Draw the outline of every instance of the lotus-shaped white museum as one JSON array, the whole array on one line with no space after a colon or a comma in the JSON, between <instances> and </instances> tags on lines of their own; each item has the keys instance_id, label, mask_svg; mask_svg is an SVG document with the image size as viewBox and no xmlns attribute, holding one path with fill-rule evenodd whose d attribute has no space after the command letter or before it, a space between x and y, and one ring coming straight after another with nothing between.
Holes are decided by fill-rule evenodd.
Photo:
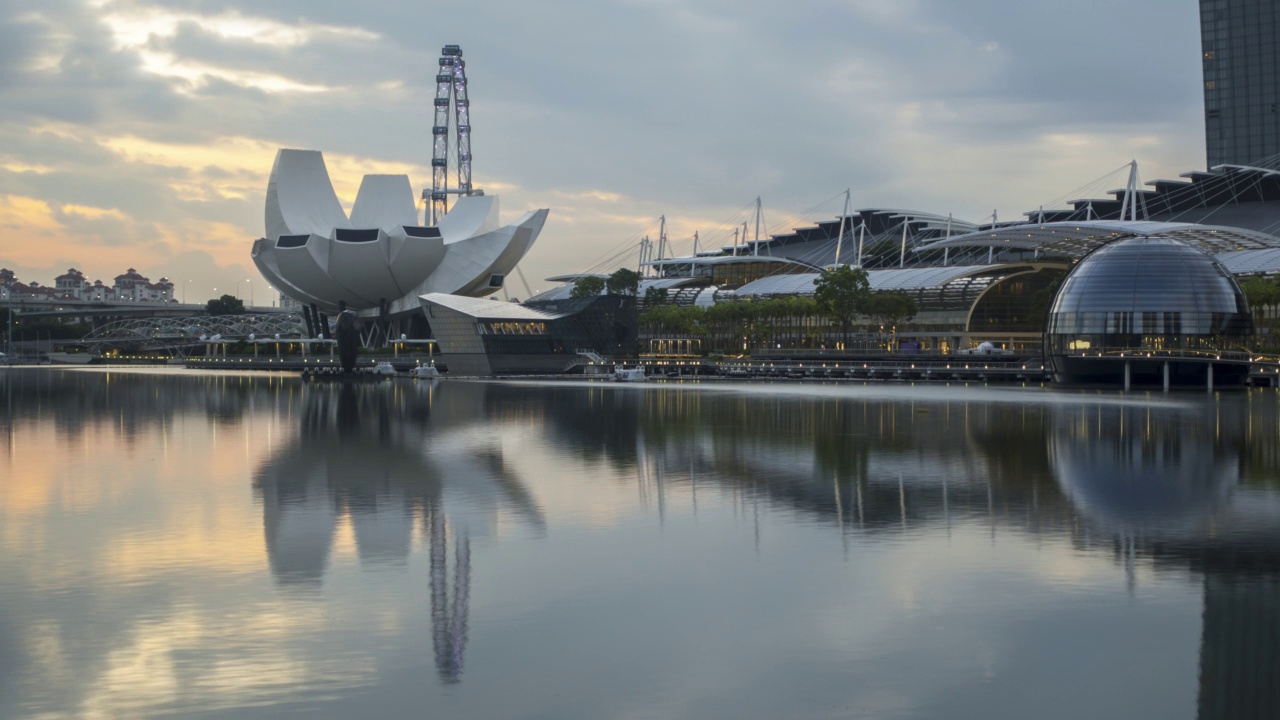
<instances>
[{"instance_id":1,"label":"lotus-shaped white museum","mask_svg":"<svg viewBox=\"0 0 1280 720\"><path fill-rule=\"evenodd\" d=\"M421 312L417 296L435 292L480 297L496 292L539 235L549 211L544 208L526 213L514 224L500 227L498 196L462 195L435 226L420 225L413 191L407 175L365 175L348 218L339 202L320 151L280 149L277 154L268 185L265 207L265 236L254 243L251 256L264 277L287 296L330 314L344 308L390 314Z\"/></svg>"}]
</instances>

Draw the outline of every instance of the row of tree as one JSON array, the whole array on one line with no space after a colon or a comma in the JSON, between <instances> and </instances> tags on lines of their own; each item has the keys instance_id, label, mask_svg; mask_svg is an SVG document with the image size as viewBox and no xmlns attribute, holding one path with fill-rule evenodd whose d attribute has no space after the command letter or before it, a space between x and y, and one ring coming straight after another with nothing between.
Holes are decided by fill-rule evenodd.
<instances>
[{"instance_id":1,"label":"row of tree","mask_svg":"<svg viewBox=\"0 0 1280 720\"><path fill-rule=\"evenodd\" d=\"M708 307L683 307L666 303L666 291L652 288L645 295L645 310L640 319L653 334L708 337L716 347L733 347L740 339L750 346L771 343L794 345L810 339L819 345L833 327L839 329L842 342L848 344L850 331L859 324L873 328L894 327L913 318L919 312L915 299L906 293L894 291L871 291L866 270L843 266L823 272L816 282L814 297L791 296L717 303Z\"/></svg>"},{"instance_id":2,"label":"row of tree","mask_svg":"<svg viewBox=\"0 0 1280 720\"><path fill-rule=\"evenodd\" d=\"M609 294L630 295L637 295L641 276L638 272L625 268L621 268L607 277L591 276L582 277L575 282L571 292L571 298L578 299L596 297L606 290Z\"/></svg>"}]
</instances>

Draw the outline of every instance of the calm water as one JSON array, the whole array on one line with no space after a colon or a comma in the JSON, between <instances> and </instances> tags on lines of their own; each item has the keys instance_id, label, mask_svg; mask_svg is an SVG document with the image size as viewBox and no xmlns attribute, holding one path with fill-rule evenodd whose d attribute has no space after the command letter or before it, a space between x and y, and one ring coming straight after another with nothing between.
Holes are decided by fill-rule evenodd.
<instances>
[{"instance_id":1,"label":"calm water","mask_svg":"<svg viewBox=\"0 0 1280 720\"><path fill-rule=\"evenodd\" d=\"M11 369L0 374L0 717L727 718L1280 718L1280 396L1273 391L1137 395L903 385L604 385L389 381L355 386L309 385L285 376L150 371Z\"/></svg>"}]
</instances>

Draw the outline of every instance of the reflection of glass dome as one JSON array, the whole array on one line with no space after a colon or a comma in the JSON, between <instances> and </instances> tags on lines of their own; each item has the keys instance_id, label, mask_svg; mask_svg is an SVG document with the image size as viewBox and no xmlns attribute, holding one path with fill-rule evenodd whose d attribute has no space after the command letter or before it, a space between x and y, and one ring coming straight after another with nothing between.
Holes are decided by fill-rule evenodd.
<instances>
[{"instance_id":1,"label":"reflection of glass dome","mask_svg":"<svg viewBox=\"0 0 1280 720\"><path fill-rule=\"evenodd\" d=\"M1183 535L1201 525L1226 499L1238 480L1240 459L1237 453L1214 443L1213 439L1180 422L1145 428L1137 432L1129 428L1134 418L1131 412L1127 423L1122 411L1113 409L1093 417L1060 418L1050 437L1049 450L1055 478L1076 509L1088 519L1108 529L1124 534Z\"/></svg>"},{"instance_id":2,"label":"reflection of glass dome","mask_svg":"<svg viewBox=\"0 0 1280 720\"><path fill-rule=\"evenodd\" d=\"M1141 237L1112 242L1089 255L1066 277L1050 311L1048 334L1075 344L1072 350L1105 347L1136 347L1160 337L1163 347L1180 346L1198 336L1244 336L1252 333L1252 319L1246 299L1230 273L1215 258L1177 240L1158 237Z\"/></svg>"}]
</instances>

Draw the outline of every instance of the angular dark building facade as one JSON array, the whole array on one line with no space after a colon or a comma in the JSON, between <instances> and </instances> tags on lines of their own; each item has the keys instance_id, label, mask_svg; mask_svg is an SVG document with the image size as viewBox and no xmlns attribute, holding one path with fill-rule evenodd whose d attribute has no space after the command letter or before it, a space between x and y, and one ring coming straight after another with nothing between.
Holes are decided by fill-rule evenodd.
<instances>
[{"instance_id":1,"label":"angular dark building facade","mask_svg":"<svg viewBox=\"0 0 1280 720\"><path fill-rule=\"evenodd\" d=\"M1222 164L1275 166L1280 154L1280 96L1280 4L1273 0L1200 0L1207 162L1210 169Z\"/></svg>"},{"instance_id":2,"label":"angular dark building facade","mask_svg":"<svg viewBox=\"0 0 1280 720\"><path fill-rule=\"evenodd\" d=\"M521 304L478 299L433 292L419 298L450 374L474 376L564 373L581 364L604 361L610 357L634 355L637 343L638 313L636 296L626 295L601 295L596 297Z\"/></svg>"}]
</instances>

